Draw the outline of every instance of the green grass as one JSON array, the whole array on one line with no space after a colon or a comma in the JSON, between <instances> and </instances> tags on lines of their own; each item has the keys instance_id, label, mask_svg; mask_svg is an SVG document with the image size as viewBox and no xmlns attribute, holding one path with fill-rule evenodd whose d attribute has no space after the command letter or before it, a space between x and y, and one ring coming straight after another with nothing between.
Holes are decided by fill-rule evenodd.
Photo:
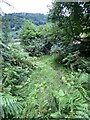
<instances>
[{"instance_id":1,"label":"green grass","mask_svg":"<svg viewBox=\"0 0 90 120\"><path fill-rule=\"evenodd\" d=\"M45 64L50 67L59 75L65 76L66 75L70 75L71 71L70 69L66 68L61 64L56 61L57 55L58 54L54 54L54 55L49 56L51 55L46 55L42 56L39 58L37 60L44 63ZM47 72L50 73L50 72L51 71ZM47 70L48 70L48 69L47 68Z\"/></svg>"},{"instance_id":2,"label":"green grass","mask_svg":"<svg viewBox=\"0 0 90 120\"><path fill-rule=\"evenodd\" d=\"M78 116L81 118L88 118L88 104L86 101L85 97L87 97L87 91L83 88L82 83L86 84L88 80L88 74L75 72L65 68L58 63L55 62L55 54L54 56L50 56L46 55L39 58L32 58L37 67L36 70L34 70L28 79L28 83L26 86L22 95L24 94L26 95L25 99L26 103L25 101L24 115L28 117L35 118L39 117L43 118L45 117L60 118L64 117L65 118L73 118L71 117L77 118ZM82 94L83 92L84 96Z\"/></svg>"}]
</instances>

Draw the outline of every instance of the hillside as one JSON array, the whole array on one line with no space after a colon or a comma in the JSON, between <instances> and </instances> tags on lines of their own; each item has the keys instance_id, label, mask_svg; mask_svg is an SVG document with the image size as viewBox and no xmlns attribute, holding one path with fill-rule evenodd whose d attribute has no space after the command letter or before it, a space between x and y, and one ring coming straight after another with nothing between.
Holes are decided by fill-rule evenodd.
<instances>
[{"instance_id":1,"label":"hillside","mask_svg":"<svg viewBox=\"0 0 90 120\"><path fill-rule=\"evenodd\" d=\"M3 27L2 28L3 32L7 30L5 29L9 29L6 31L12 31L11 34L11 35L13 38L17 38L18 36L19 31L21 28L24 22L24 21L29 20L33 23L38 26L41 25L45 25L47 22L47 15L42 14L38 13L14 13L10 14L5 14L2 18L2 25Z\"/></svg>"},{"instance_id":2,"label":"hillside","mask_svg":"<svg viewBox=\"0 0 90 120\"><path fill-rule=\"evenodd\" d=\"M14 31L16 31L21 28L22 25L25 20L31 20L34 24L38 25L42 25L46 24L47 20L46 22L46 15L37 13L13 13L11 14L5 14L5 15L2 19L5 17L9 20L10 28Z\"/></svg>"}]
</instances>

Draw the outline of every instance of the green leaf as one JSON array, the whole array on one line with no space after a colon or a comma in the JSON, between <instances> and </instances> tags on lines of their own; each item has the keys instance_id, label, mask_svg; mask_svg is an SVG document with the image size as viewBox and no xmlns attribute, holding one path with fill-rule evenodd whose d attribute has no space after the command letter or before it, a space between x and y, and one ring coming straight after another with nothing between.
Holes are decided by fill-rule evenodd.
<instances>
[{"instance_id":1,"label":"green leaf","mask_svg":"<svg viewBox=\"0 0 90 120\"><path fill-rule=\"evenodd\" d=\"M60 113L58 112L54 112L56 113L52 113L50 116L53 118L60 118Z\"/></svg>"}]
</instances>

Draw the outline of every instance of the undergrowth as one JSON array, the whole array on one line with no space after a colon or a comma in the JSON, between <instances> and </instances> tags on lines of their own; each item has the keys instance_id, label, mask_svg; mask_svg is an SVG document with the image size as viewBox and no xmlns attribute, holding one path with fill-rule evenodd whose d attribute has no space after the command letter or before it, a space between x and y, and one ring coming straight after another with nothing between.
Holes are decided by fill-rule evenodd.
<instances>
[{"instance_id":1,"label":"undergrowth","mask_svg":"<svg viewBox=\"0 0 90 120\"><path fill-rule=\"evenodd\" d=\"M55 118L61 119L62 118L74 118L78 119L79 118L90 119L89 111L88 106L90 102L90 100L88 94L90 93L88 87L89 74L88 73L71 71L70 69L67 69L55 61L56 55L47 56L42 56L38 58L36 57L29 57L28 54L23 51L21 53L20 49L18 50L14 48L14 50L8 51L8 54L5 54L5 63L3 69L3 87L2 94L1 99L2 97L1 105L3 109L2 113L3 113L1 117L5 118L40 118L44 119ZM7 55L9 55L9 60L7 56Z\"/></svg>"}]
</instances>

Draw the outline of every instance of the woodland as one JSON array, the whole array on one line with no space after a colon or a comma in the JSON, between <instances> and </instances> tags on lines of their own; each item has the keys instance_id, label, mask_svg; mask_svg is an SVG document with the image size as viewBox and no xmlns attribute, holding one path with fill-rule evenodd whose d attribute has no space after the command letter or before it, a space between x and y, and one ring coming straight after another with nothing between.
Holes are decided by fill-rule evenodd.
<instances>
[{"instance_id":1,"label":"woodland","mask_svg":"<svg viewBox=\"0 0 90 120\"><path fill-rule=\"evenodd\" d=\"M24 13L16 13L0 15L0 76L0 118L3 120L9 120L22 119L29 120L33 119L44 120L50 120L54 119L63 120L79 120L81 119L86 120L90 120L90 2L58 2L54 0L51 7L49 9L49 13L46 15L42 14Z\"/></svg>"}]
</instances>

